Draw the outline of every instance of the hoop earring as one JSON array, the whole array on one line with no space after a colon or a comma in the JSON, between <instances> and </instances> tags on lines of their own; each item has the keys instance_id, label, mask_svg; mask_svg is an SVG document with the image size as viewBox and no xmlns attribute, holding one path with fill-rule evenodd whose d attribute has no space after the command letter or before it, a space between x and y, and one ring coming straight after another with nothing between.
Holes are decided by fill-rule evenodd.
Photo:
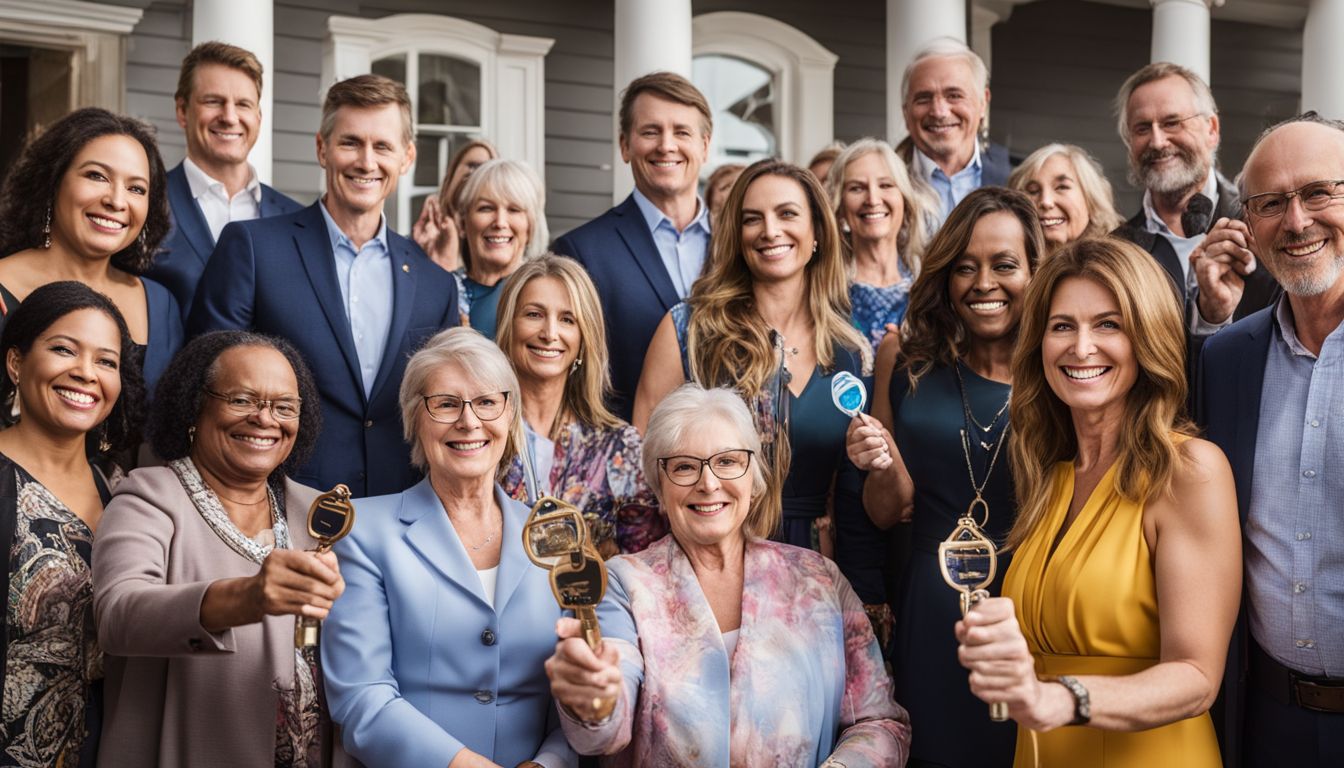
<instances>
[{"instance_id":1,"label":"hoop earring","mask_svg":"<svg viewBox=\"0 0 1344 768\"><path fill-rule=\"evenodd\" d=\"M51 222L52 210L50 204L46 211L43 229L43 248L48 250L51 246Z\"/></svg>"}]
</instances>

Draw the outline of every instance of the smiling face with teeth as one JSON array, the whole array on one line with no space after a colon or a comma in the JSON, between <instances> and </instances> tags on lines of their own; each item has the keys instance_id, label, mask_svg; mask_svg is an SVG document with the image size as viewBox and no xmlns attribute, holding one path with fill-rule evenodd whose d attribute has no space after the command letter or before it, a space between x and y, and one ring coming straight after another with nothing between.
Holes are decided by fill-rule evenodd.
<instances>
[{"instance_id":1,"label":"smiling face with teeth","mask_svg":"<svg viewBox=\"0 0 1344 768\"><path fill-rule=\"evenodd\" d=\"M455 423L442 423L431 418L427 409L423 407L416 410L416 435L431 477L438 488L461 484L492 483L505 450L516 404L516 395L503 396L507 399L503 413L491 420L483 420L477 416L474 406L463 405L460 418ZM426 378L422 393L427 394L452 394L464 399L474 399L486 394L498 393L500 388L482 385L461 362L454 361L441 364Z\"/></svg>"},{"instance_id":2,"label":"smiling face with teeth","mask_svg":"<svg viewBox=\"0 0 1344 768\"><path fill-rule=\"evenodd\" d=\"M683 547L716 547L732 537L744 537L743 524L750 510L754 477L750 470L737 479L723 480L703 466L699 480L692 487L674 484L663 471L659 473L659 496L672 533ZM670 453L674 456L709 457L727 450L741 449L743 445L724 442L725 437L736 434L737 426L722 416L713 416L684 433L683 441Z\"/></svg>"},{"instance_id":3,"label":"smiling face with teeth","mask_svg":"<svg viewBox=\"0 0 1344 768\"><path fill-rule=\"evenodd\" d=\"M211 63L198 65L194 71L190 93L186 99L178 101L176 108L177 121L184 131L187 142L187 156L211 177L221 181L231 175L226 170L246 163L251 149L256 142L261 121L260 96L255 83L246 72L222 64Z\"/></svg>"},{"instance_id":4,"label":"smiling face with teeth","mask_svg":"<svg viewBox=\"0 0 1344 768\"><path fill-rule=\"evenodd\" d=\"M1216 114L1205 116L1199 99L1191 85L1178 75L1171 75L1144 84L1134 89L1127 102L1129 125L1128 143L1131 181L1158 194L1168 195L1183 194L1204 184L1213 166L1213 159L1220 140L1219 118ZM1185 117L1170 133L1151 124ZM1146 126L1147 132L1133 130L1137 126Z\"/></svg>"},{"instance_id":5,"label":"smiling face with teeth","mask_svg":"<svg viewBox=\"0 0 1344 768\"><path fill-rule=\"evenodd\" d=\"M54 322L38 336L26 353L20 354L18 347L11 347L6 362L7 372L11 380L18 382L18 394L22 420L40 424L42 428L60 433L82 435L94 429L106 419L121 392L120 356L121 336L116 322L104 312L91 308L70 312Z\"/></svg>"},{"instance_id":6,"label":"smiling face with teeth","mask_svg":"<svg viewBox=\"0 0 1344 768\"><path fill-rule=\"evenodd\" d=\"M1138 376L1138 364L1117 297L1102 284L1088 277L1067 277L1058 283L1050 300L1048 317L1041 348L1046 380L1054 394L1075 413L1102 413L1118 418L1124 413L1126 396L1134 386Z\"/></svg>"},{"instance_id":7,"label":"smiling face with teeth","mask_svg":"<svg viewBox=\"0 0 1344 768\"><path fill-rule=\"evenodd\" d=\"M568 291L560 279L553 276L541 276L529 280L519 293L515 312L512 321L512 344L508 353L520 380L541 383L567 378L583 346L579 322ZM549 425L533 425L546 430Z\"/></svg>"},{"instance_id":8,"label":"smiling face with teeth","mask_svg":"<svg viewBox=\"0 0 1344 768\"><path fill-rule=\"evenodd\" d=\"M283 421L275 419L268 407L249 415L234 413L225 402L213 397L203 396L190 456L204 477L223 488L253 488L268 477L290 455L300 423L298 419ZM299 399L299 386L292 367L280 351L269 347L234 346L221 353L212 366L206 380L208 390L228 395L245 394L264 400Z\"/></svg>"},{"instance_id":9,"label":"smiling face with teeth","mask_svg":"<svg viewBox=\"0 0 1344 768\"><path fill-rule=\"evenodd\" d=\"M753 281L778 282L802 278L804 270L813 257L817 241L813 224L813 212L806 190L795 180L782 175L766 174L751 181L743 194L741 210L741 248Z\"/></svg>"},{"instance_id":10,"label":"smiling face with teeth","mask_svg":"<svg viewBox=\"0 0 1344 768\"><path fill-rule=\"evenodd\" d=\"M76 154L63 178L52 205L51 234L53 248L61 248L85 258L106 258L128 247L139 234L149 212L149 161L144 149L134 138L125 135L109 134L91 140Z\"/></svg>"},{"instance_id":11,"label":"smiling face with teeth","mask_svg":"<svg viewBox=\"0 0 1344 768\"><path fill-rule=\"evenodd\" d=\"M892 172L882 155L876 152L870 152L851 161L846 165L841 182L841 214L850 231L851 240L858 246L861 241L890 243L891 252L895 253L897 240L904 222L904 201Z\"/></svg>"},{"instance_id":12,"label":"smiling face with teeth","mask_svg":"<svg viewBox=\"0 0 1344 768\"><path fill-rule=\"evenodd\" d=\"M385 199L394 192L399 178L408 171L415 159L415 146L407 141L402 109L394 102L372 107L341 106L335 111L329 135L317 135L317 155L319 163L325 171L326 189L323 201L335 221L346 231L345 221L381 216Z\"/></svg>"},{"instance_id":13,"label":"smiling face with teeth","mask_svg":"<svg viewBox=\"0 0 1344 768\"><path fill-rule=\"evenodd\" d=\"M928 157L953 172L959 171L973 159L978 131L989 104L989 88L978 88L971 63L963 56L935 56L924 59L910 70L908 90L903 107L906 126L914 145Z\"/></svg>"},{"instance_id":14,"label":"smiling face with teeth","mask_svg":"<svg viewBox=\"0 0 1344 768\"><path fill-rule=\"evenodd\" d=\"M465 202L462 214L463 227L470 254L470 277L483 285L491 285L513 272L522 261L530 239L530 218L523 204L504 195L486 189L487 193Z\"/></svg>"},{"instance_id":15,"label":"smiling face with teeth","mask_svg":"<svg viewBox=\"0 0 1344 768\"><path fill-rule=\"evenodd\" d=\"M948 297L971 343L992 342L1007 338L1016 332L1022 311L1022 297L1031 278L1025 232L1019 219L1009 211L999 210L984 215L976 222L963 256L953 262L948 277Z\"/></svg>"},{"instance_id":16,"label":"smiling face with teeth","mask_svg":"<svg viewBox=\"0 0 1344 768\"><path fill-rule=\"evenodd\" d=\"M1023 189L1034 202L1038 211L1044 237L1051 249L1080 237L1090 223L1087 203L1073 163L1066 155L1061 153L1050 156L1027 181Z\"/></svg>"},{"instance_id":17,"label":"smiling face with teeth","mask_svg":"<svg viewBox=\"0 0 1344 768\"><path fill-rule=\"evenodd\" d=\"M662 98L652 93L645 92L636 97L631 107L630 132L620 136L619 142L622 159L630 164L636 187L647 197L657 204L663 200L694 196L701 168L708 154L710 135L703 116L695 107Z\"/></svg>"}]
</instances>

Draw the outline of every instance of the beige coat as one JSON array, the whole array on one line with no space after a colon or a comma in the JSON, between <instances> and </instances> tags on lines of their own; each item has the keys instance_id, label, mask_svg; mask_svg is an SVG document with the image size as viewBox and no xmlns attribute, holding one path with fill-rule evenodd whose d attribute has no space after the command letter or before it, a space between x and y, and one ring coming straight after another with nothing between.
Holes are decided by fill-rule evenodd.
<instances>
[{"instance_id":1,"label":"beige coat","mask_svg":"<svg viewBox=\"0 0 1344 768\"><path fill-rule=\"evenodd\" d=\"M267 768L274 765L278 686L292 690L294 675L294 616L267 616L264 621L212 634L201 627L199 612L206 589L215 580L256 575L260 566L230 549L201 517L170 467L136 469L117 488L97 531L93 557L96 617L100 644L106 654L105 712L98 765L114 767ZM316 545L306 531L306 512L318 492L287 479L285 504L293 548L310 549Z\"/></svg>"}]
</instances>

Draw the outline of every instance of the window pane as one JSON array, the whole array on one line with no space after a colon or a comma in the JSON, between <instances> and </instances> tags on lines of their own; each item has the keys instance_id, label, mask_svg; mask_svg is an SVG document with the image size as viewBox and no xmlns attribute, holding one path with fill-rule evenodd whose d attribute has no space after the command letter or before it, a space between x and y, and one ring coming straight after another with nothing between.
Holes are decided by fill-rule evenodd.
<instances>
[{"instance_id":1,"label":"window pane","mask_svg":"<svg viewBox=\"0 0 1344 768\"><path fill-rule=\"evenodd\" d=\"M419 58L419 73L417 115L419 123L435 125L460 125L467 126L480 124L480 104L481 72L478 66L470 62L441 55L421 54Z\"/></svg>"},{"instance_id":2,"label":"window pane","mask_svg":"<svg viewBox=\"0 0 1344 768\"><path fill-rule=\"evenodd\" d=\"M422 187L429 186L437 186L441 180L439 170L443 161L444 148L448 138L437 135L428 135L420 132L416 137L416 155L414 172L412 178L412 183L416 186Z\"/></svg>"},{"instance_id":3,"label":"window pane","mask_svg":"<svg viewBox=\"0 0 1344 768\"><path fill-rule=\"evenodd\" d=\"M381 75L405 84L407 67L405 54L401 54L380 59L372 63L371 68L373 74Z\"/></svg>"},{"instance_id":4,"label":"window pane","mask_svg":"<svg viewBox=\"0 0 1344 768\"><path fill-rule=\"evenodd\" d=\"M773 75L768 70L741 59L717 55L696 56L693 61L693 82L706 96L712 110L714 127L709 160L705 165L708 170L724 162L750 162L778 154Z\"/></svg>"}]
</instances>

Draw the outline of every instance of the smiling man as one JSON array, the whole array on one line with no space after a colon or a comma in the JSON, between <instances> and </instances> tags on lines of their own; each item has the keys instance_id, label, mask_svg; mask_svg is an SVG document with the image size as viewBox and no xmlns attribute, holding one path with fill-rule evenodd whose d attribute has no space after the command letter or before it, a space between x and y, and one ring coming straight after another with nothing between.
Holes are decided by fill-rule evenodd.
<instances>
[{"instance_id":1,"label":"smiling man","mask_svg":"<svg viewBox=\"0 0 1344 768\"><path fill-rule=\"evenodd\" d=\"M303 206L260 181L247 158L257 139L261 121L262 66L252 52L221 42L207 42L194 47L182 61L175 98L177 122L185 132L187 147L185 160L169 172L167 186L173 225L147 276L165 285L175 296L185 319L189 313L199 277L225 224L298 211Z\"/></svg>"},{"instance_id":2,"label":"smiling man","mask_svg":"<svg viewBox=\"0 0 1344 768\"><path fill-rule=\"evenodd\" d=\"M980 57L964 44L951 38L939 38L920 50L905 70L902 80L902 110L911 145L902 152L914 176L926 182L938 195L942 205L937 217L939 227L951 210L970 192L982 186L1004 185L1011 170L1006 148L986 143L982 153L981 137L986 125L990 95L987 69Z\"/></svg>"},{"instance_id":3,"label":"smiling man","mask_svg":"<svg viewBox=\"0 0 1344 768\"><path fill-rule=\"evenodd\" d=\"M699 277L709 250L711 221L705 204L697 195L698 174L707 156L712 128L711 112L703 94L682 76L661 71L634 80L622 94L619 142L623 160L630 164L636 188L623 203L556 240L553 250L582 262L594 281L605 313L613 390L611 409L627 420L632 416L633 401L648 346L663 315L689 294L692 283Z\"/></svg>"},{"instance_id":4,"label":"smiling man","mask_svg":"<svg viewBox=\"0 0 1344 768\"><path fill-rule=\"evenodd\" d=\"M364 75L334 84L327 93L316 143L318 161L325 171L325 193L316 204L293 214L227 225L203 274L188 325L191 334L222 329L249 329L290 339L312 367L321 399L323 437L311 457L291 474L298 482L325 489L344 482L356 497L400 492L418 481L401 429L398 391L407 360L426 338L458 321L456 284L451 275L433 264L413 242L387 229L383 204L415 160L409 98L400 83L375 75Z\"/></svg>"}]
</instances>

